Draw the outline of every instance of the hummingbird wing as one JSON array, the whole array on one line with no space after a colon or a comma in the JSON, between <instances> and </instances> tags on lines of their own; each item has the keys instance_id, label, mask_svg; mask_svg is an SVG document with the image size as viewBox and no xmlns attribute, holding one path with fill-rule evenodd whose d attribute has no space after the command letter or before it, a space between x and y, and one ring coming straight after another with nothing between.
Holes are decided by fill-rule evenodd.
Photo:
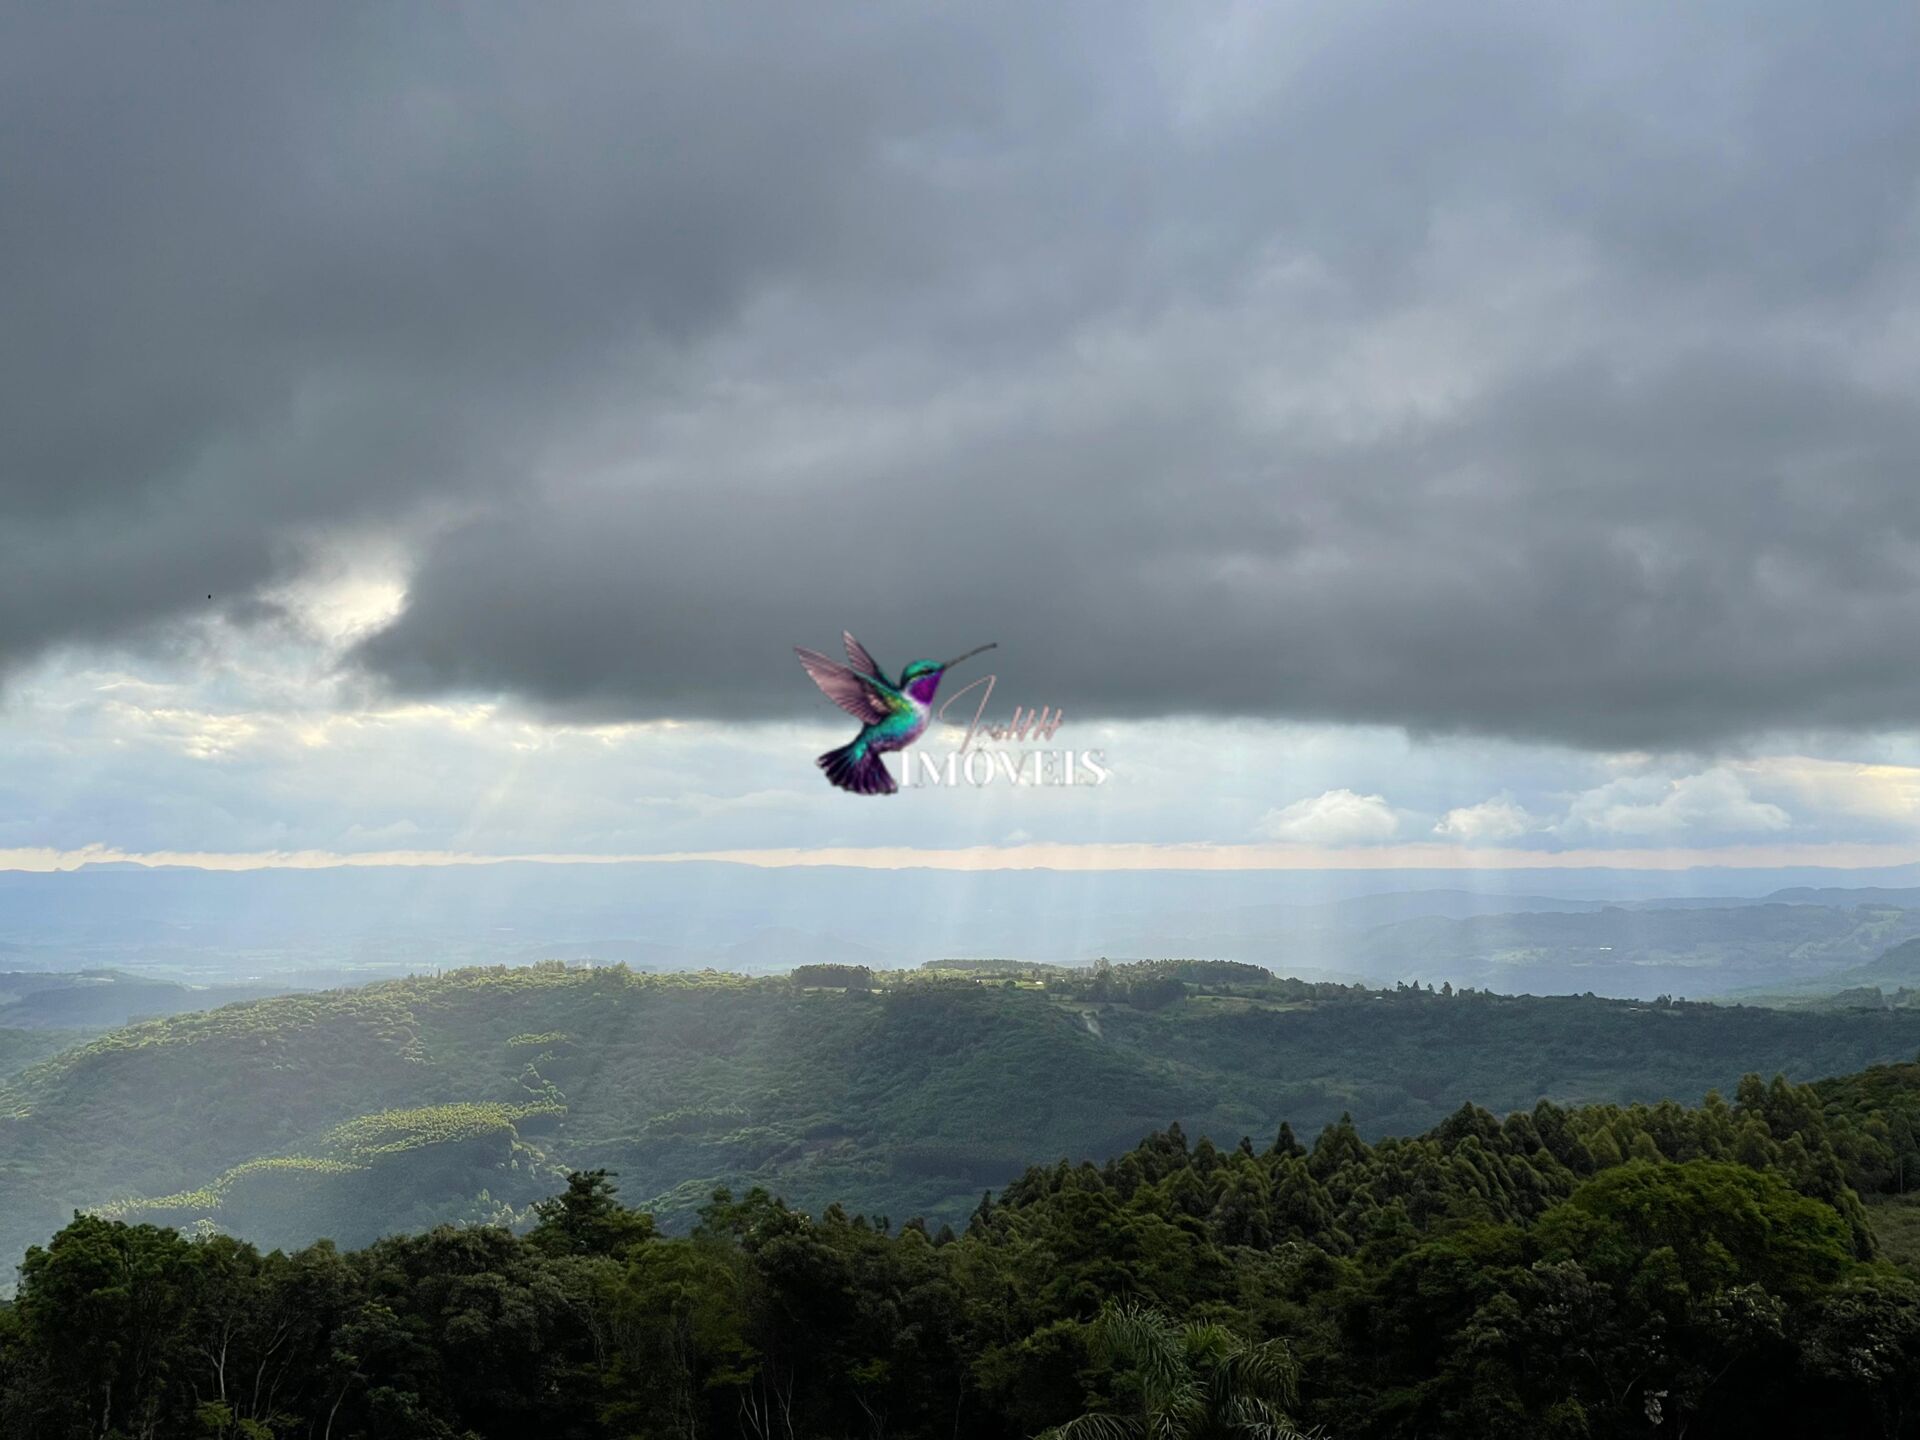
<instances>
[{"instance_id":1,"label":"hummingbird wing","mask_svg":"<svg viewBox=\"0 0 1920 1440\"><path fill-rule=\"evenodd\" d=\"M817 652L797 646L795 652L806 671L826 696L864 725L884 720L894 713L898 695L885 682L850 668Z\"/></svg>"},{"instance_id":2,"label":"hummingbird wing","mask_svg":"<svg viewBox=\"0 0 1920 1440\"><path fill-rule=\"evenodd\" d=\"M884 680L886 672L851 633L851 631L843 632L843 640L848 660L853 669Z\"/></svg>"}]
</instances>

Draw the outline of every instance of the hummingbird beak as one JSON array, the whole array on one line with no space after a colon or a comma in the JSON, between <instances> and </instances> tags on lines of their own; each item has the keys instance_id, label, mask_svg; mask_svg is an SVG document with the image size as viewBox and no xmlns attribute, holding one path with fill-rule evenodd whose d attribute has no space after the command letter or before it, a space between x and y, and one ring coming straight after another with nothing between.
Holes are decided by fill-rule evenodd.
<instances>
[{"instance_id":1,"label":"hummingbird beak","mask_svg":"<svg viewBox=\"0 0 1920 1440\"><path fill-rule=\"evenodd\" d=\"M943 664L942 670L952 667L973 656L998 647L996 642L991 642L966 652L958 657Z\"/></svg>"}]
</instances>

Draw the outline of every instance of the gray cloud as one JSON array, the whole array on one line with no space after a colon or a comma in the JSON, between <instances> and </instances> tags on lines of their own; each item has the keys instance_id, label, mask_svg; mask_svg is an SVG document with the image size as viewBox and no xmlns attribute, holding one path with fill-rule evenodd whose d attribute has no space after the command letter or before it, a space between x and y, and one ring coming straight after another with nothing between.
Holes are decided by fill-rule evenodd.
<instances>
[{"instance_id":1,"label":"gray cloud","mask_svg":"<svg viewBox=\"0 0 1920 1440\"><path fill-rule=\"evenodd\" d=\"M14 14L0 49L0 366L5 398L0 664L80 641L154 642L212 592L237 606L300 569L318 533L396 525L417 538L408 605L353 661L395 690L505 692L555 714L616 716L813 714L820 704L787 652L852 627L890 664L999 639L1003 698L1095 715L1221 713L1370 721L1622 747L1702 744L1777 725L1909 725L1920 701L1920 420L1915 417L1915 16L1735 6L1581 15L1528 8L1305 6L1197 25L1149 9L976 6L960 11L698 11L617 21L600 12L247 11Z\"/></svg>"}]
</instances>

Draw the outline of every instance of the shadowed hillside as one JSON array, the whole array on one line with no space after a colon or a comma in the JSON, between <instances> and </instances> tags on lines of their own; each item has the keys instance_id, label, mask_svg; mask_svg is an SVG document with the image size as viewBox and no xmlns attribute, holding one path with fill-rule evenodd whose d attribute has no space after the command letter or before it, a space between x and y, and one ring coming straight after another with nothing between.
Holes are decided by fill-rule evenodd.
<instances>
[{"instance_id":1,"label":"shadowed hillside","mask_svg":"<svg viewBox=\"0 0 1920 1440\"><path fill-rule=\"evenodd\" d=\"M13 1255L79 1207L186 1227L209 1224L281 1245L329 1234L347 1243L444 1219L516 1221L571 1168L607 1167L670 1227L685 1221L717 1185L763 1184L808 1209L838 1200L897 1217L963 1218L983 1188L1003 1183L1036 1155L1113 1155L1171 1120L1218 1135L1269 1134L1283 1115L1308 1131L1350 1113L1360 1134L1416 1133L1442 1120L1465 1091L1500 1112L1548 1098L1572 1103L1696 1097L1751 1070L1810 1078L1920 1051L1920 1013L1792 1014L1759 1009L1311 985L1240 967L1161 963L1090 972L1023 967L1017 978L991 966L880 976L878 990L719 975L653 976L612 969L472 970L345 991L292 995L131 1026L59 1055L0 1086L0 1239Z\"/></svg>"}]
</instances>

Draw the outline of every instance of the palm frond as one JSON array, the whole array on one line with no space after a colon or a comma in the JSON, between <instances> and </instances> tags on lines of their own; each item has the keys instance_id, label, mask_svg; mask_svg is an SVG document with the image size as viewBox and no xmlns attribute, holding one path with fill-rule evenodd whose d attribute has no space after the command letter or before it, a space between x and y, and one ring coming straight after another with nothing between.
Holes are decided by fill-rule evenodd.
<instances>
[{"instance_id":1,"label":"palm frond","mask_svg":"<svg viewBox=\"0 0 1920 1440\"><path fill-rule=\"evenodd\" d=\"M1245 1436L1250 1440L1316 1440L1320 1431L1306 1432L1299 1430L1283 1412L1260 1399L1241 1399L1232 1404L1227 1420L1233 1434Z\"/></svg>"},{"instance_id":2,"label":"palm frond","mask_svg":"<svg viewBox=\"0 0 1920 1440\"><path fill-rule=\"evenodd\" d=\"M1093 1324L1095 1347L1109 1362L1117 1362L1140 1372L1150 1403L1155 1409L1176 1406L1194 1385L1178 1326L1159 1312L1131 1303L1105 1308Z\"/></svg>"},{"instance_id":3,"label":"palm frond","mask_svg":"<svg viewBox=\"0 0 1920 1440\"><path fill-rule=\"evenodd\" d=\"M1291 1403L1297 1397L1298 1365L1286 1342L1275 1339L1257 1346L1243 1347L1229 1357L1222 1367L1223 1376L1234 1393Z\"/></svg>"},{"instance_id":4,"label":"palm frond","mask_svg":"<svg viewBox=\"0 0 1920 1440\"><path fill-rule=\"evenodd\" d=\"M1037 1440L1139 1440L1146 1432L1142 1422L1136 1419L1095 1413L1090 1413L1043 1432Z\"/></svg>"},{"instance_id":5,"label":"palm frond","mask_svg":"<svg viewBox=\"0 0 1920 1440\"><path fill-rule=\"evenodd\" d=\"M1161 1312L1131 1301L1106 1306L1088 1328L1094 1354L1104 1363L1136 1377L1144 1415L1129 1417L1098 1413L1086 1415L1046 1433L1041 1440L1183 1440L1202 1435L1246 1436L1253 1440L1315 1440L1294 1425L1284 1411L1297 1397L1298 1367L1291 1350L1280 1339L1252 1345L1228 1327L1212 1322L1181 1326Z\"/></svg>"}]
</instances>

